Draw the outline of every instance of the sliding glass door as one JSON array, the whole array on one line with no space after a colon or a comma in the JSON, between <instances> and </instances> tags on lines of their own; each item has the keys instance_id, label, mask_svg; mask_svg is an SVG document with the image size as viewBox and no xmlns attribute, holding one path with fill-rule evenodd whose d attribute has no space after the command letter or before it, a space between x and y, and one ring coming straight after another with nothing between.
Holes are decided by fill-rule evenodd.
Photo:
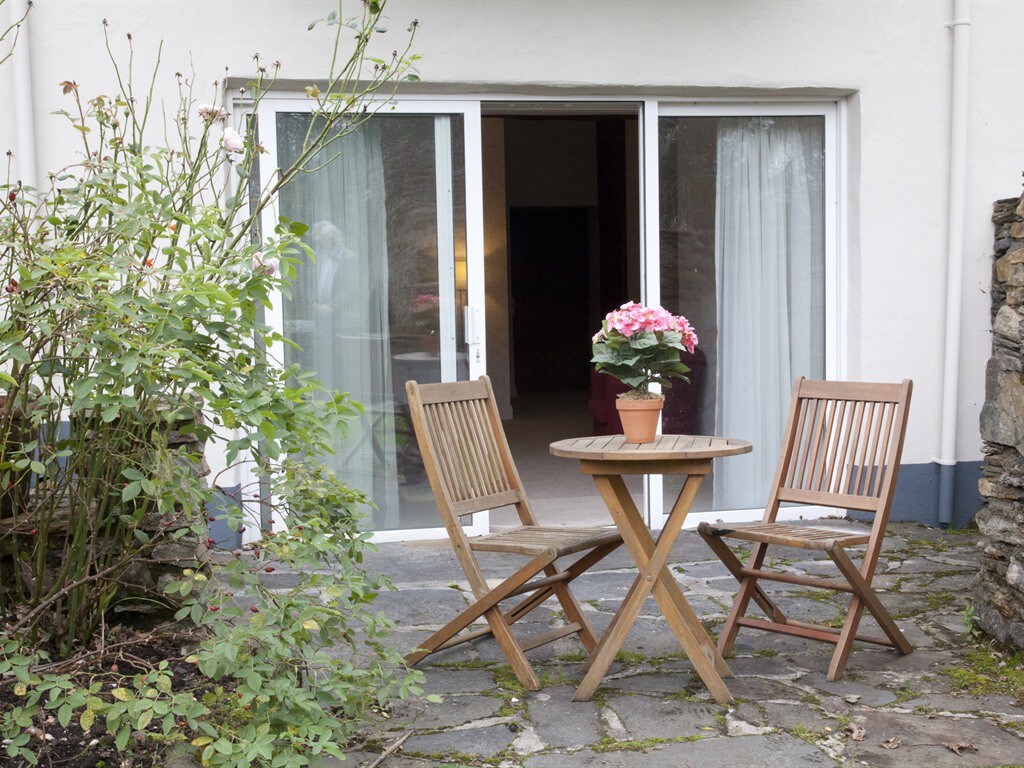
<instances>
[{"instance_id":1,"label":"sliding glass door","mask_svg":"<svg viewBox=\"0 0 1024 768\"><path fill-rule=\"evenodd\" d=\"M647 100L642 111L642 300L688 316L700 336L689 382L668 390L662 432L725 435L753 441L755 453L718 462L695 504L691 523L703 516L750 519L758 514L771 481L793 378L841 375L837 233L838 104L677 104ZM271 352L316 371L329 387L351 393L366 409L347 436L338 436L332 466L339 475L371 496L365 524L381 540L440 536L436 510L409 424L404 381L451 381L484 374L484 295L480 101L406 99L396 102L338 142L319 165L286 188L266 225L272 227L278 215L309 225L304 237L317 259L303 268L290 296L275 300L272 321L300 346ZM259 116L265 174L295 158L312 120L302 97L263 102ZM658 528L679 487L674 478L653 476L645 481L650 524ZM487 532L486 515L477 515L471 531Z\"/></svg>"},{"instance_id":2,"label":"sliding glass door","mask_svg":"<svg viewBox=\"0 0 1024 768\"><path fill-rule=\"evenodd\" d=\"M755 453L717 462L694 507L695 512L738 510L748 519L763 505L773 474L793 382L798 375L823 379L828 370L829 325L835 322L827 309L833 288L834 238L834 106L798 106L767 109L748 107L661 108L657 124L658 225L656 265L660 304L691 319L701 341L689 362L691 383L677 385L667 392L663 431L667 433L715 434L753 441ZM679 484L666 477L662 491L667 506L675 498Z\"/></svg>"},{"instance_id":3,"label":"sliding glass door","mask_svg":"<svg viewBox=\"0 0 1024 768\"><path fill-rule=\"evenodd\" d=\"M330 465L339 476L369 495L373 505L363 510L365 528L378 532L400 532L403 538L435 534L440 523L409 420L405 383L410 379L425 382L453 381L482 373L469 359L482 360L478 349L470 349L463 321L479 268L472 253L480 251L479 202L467 202L467 159L471 149L479 157L479 122L477 105L413 103L389 107L335 142L310 164L315 170L297 177L281 191L277 215L309 226L303 239L315 254L315 262L302 265L290 295L275 303L278 325L298 346L281 349L285 361L314 371L328 388L348 393L366 409L345 435L337 435ZM282 103L260 115L261 138L278 167L287 168L297 159L313 119L309 112ZM472 173L479 175L479 161L471 161Z\"/></svg>"}]
</instances>

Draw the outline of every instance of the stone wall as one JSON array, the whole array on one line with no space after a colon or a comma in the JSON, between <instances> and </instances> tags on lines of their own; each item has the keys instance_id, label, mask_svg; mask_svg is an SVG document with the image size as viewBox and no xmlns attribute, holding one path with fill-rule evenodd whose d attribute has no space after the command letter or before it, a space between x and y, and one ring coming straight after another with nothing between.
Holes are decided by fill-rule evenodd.
<instances>
[{"instance_id":1,"label":"stone wall","mask_svg":"<svg viewBox=\"0 0 1024 768\"><path fill-rule=\"evenodd\" d=\"M982 567L974 588L974 608L980 625L989 635L1024 648L1024 357L1022 353L1022 332L1024 328L1024 201L1023 197L996 201L993 218L996 228L992 290L993 344L986 374L986 401L981 414L981 435L985 442L985 463L979 488L986 504L975 518L982 533Z\"/></svg>"}]
</instances>

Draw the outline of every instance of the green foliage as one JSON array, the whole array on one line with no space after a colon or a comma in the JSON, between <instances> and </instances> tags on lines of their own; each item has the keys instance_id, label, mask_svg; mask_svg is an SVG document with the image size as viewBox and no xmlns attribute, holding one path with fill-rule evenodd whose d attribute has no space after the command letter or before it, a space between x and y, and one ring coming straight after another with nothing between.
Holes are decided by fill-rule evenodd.
<instances>
[{"instance_id":1,"label":"green foliage","mask_svg":"<svg viewBox=\"0 0 1024 768\"><path fill-rule=\"evenodd\" d=\"M685 348L682 342L682 335L677 331L645 331L626 336L613 331L592 344L592 361L597 371L610 374L632 388L646 392L650 383L658 383L665 387L671 387L670 377L680 377L686 380L685 374L691 369L680 361L680 354Z\"/></svg>"},{"instance_id":2,"label":"green foliage","mask_svg":"<svg viewBox=\"0 0 1024 768\"><path fill-rule=\"evenodd\" d=\"M961 618L964 624L967 635L974 642L978 642L982 639L983 633L978 623L978 618L972 604L968 603L960 613Z\"/></svg>"},{"instance_id":3,"label":"green foliage","mask_svg":"<svg viewBox=\"0 0 1024 768\"><path fill-rule=\"evenodd\" d=\"M59 84L70 106L59 113L81 143L78 159L36 190L10 180L0 187L0 627L0 736L11 765L38 764L49 715L88 734L109 734L116 747L192 753L208 766L305 766L339 751L370 710L397 696L419 695L421 675L410 671L382 643L392 626L372 605L386 583L366 573L361 564L368 542L358 529L357 510L369 501L326 469L321 459L361 406L266 352L291 344L262 319L309 255L299 239L307 227L284 219L259 232L279 191L329 145L374 114L368 96L408 73L415 57L396 52L389 60L367 60L367 44L379 29L384 2L361 5L362 17L337 24L327 81L310 95L314 119L295 165L255 178L261 149L251 122L232 128L220 106L197 106L190 79L176 75L181 99L166 125L149 126L155 78L142 89L112 55L117 91L85 99L71 79ZM197 448L221 442L230 463L252 463L286 528L226 564L208 561L207 506L216 497ZM134 662L130 671L94 668L111 654L113 608L131 599L160 602L191 628L195 674L184 688L168 662ZM184 551L197 562L160 593L134 576L139 563L179 561ZM258 105L277 75L258 61L246 96ZM297 574L287 590L268 590L261 581L284 563ZM233 527L261 515L258 503L250 500L231 515ZM347 55L340 32L356 31Z\"/></svg>"}]
</instances>

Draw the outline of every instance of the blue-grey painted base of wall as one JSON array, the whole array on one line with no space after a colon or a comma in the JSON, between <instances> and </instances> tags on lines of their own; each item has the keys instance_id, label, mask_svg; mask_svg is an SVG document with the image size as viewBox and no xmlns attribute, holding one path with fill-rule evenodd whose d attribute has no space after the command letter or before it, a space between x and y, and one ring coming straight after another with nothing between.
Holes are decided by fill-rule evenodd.
<instances>
[{"instance_id":1,"label":"blue-grey painted base of wall","mask_svg":"<svg viewBox=\"0 0 1024 768\"><path fill-rule=\"evenodd\" d=\"M229 512L237 512L239 506L240 486L234 486L229 488L218 488L218 492L207 505L207 512L209 519L209 537L213 539L215 547L223 549L236 549L242 546L242 534L229 526L227 520Z\"/></svg>"},{"instance_id":2,"label":"blue-grey painted base of wall","mask_svg":"<svg viewBox=\"0 0 1024 768\"><path fill-rule=\"evenodd\" d=\"M943 465L929 463L925 464L905 464L901 466L890 517L890 521L917 522L932 526L939 526L939 491ZM962 528L970 524L983 504L978 488L983 461L959 462L954 468L953 511L952 528ZM870 519L870 516L850 511L850 516L855 519Z\"/></svg>"}]
</instances>

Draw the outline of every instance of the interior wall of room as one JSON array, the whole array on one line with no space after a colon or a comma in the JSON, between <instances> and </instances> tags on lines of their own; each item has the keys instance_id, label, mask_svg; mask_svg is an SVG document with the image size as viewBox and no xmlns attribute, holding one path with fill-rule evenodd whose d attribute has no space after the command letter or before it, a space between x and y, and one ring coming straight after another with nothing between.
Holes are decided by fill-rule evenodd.
<instances>
[{"instance_id":1,"label":"interior wall of room","mask_svg":"<svg viewBox=\"0 0 1024 768\"><path fill-rule=\"evenodd\" d=\"M507 163L506 170L507 207L594 207L598 205L596 141L596 128L593 121L568 119L510 117L505 119L506 159L514 158L515 163Z\"/></svg>"},{"instance_id":2,"label":"interior wall of room","mask_svg":"<svg viewBox=\"0 0 1024 768\"><path fill-rule=\"evenodd\" d=\"M483 118L482 125L483 206L486 313L486 366L494 390L496 402L502 419L512 419L510 369L509 301L505 153L505 123L503 118Z\"/></svg>"}]
</instances>

